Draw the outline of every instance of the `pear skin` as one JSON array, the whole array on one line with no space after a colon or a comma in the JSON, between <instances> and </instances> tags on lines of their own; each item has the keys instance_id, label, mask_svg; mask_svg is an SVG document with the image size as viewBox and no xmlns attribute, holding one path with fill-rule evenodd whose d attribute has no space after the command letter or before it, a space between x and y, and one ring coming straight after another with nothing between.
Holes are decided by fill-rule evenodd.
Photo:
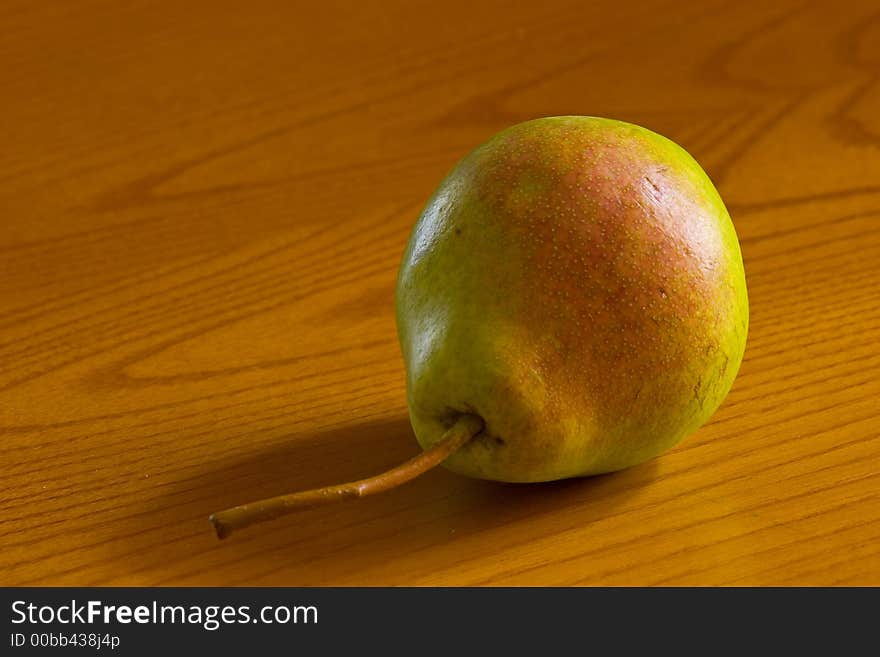
<instances>
[{"instance_id":1,"label":"pear skin","mask_svg":"<svg viewBox=\"0 0 880 657\"><path fill-rule=\"evenodd\" d=\"M633 124L595 117L569 116L533 120L502 131L461 160L433 194L413 230L400 268L395 300L397 326L406 369L410 419L423 451L405 463L372 477L242 504L210 515L218 539L254 524L304 509L388 491L440 464L466 476L511 482L538 482L610 472L637 464L664 452L704 423L724 400L742 362L748 327L748 301L741 251L731 220L711 180L684 150L666 138Z\"/></svg>"},{"instance_id":2,"label":"pear skin","mask_svg":"<svg viewBox=\"0 0 880 657\"><path fill-rule=\"evenodd\" d=\"M566 116L531 120L500 132L461 160L435 191L416 224L403 257L395 297L397 326L407 375L407 396L413 428L421 447L429 450L464 413L482 417L483 430L443 463L462 475L509 482L537 482L609 472L632 466L664 452L704 424L727 396L743 358L748 327L748 300L741 253L734 227L718 192L697 162L677 144L643 127L598 117Z\"/></svg>"}]
</instances>

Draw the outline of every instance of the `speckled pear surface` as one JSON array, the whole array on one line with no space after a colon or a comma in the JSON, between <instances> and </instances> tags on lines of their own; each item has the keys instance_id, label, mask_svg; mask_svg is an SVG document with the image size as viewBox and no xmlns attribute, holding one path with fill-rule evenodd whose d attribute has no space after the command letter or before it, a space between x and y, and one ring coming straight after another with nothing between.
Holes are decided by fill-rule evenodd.
<instances>
[{"instance_id":1,"label":"speckled pear surface","mask_svg":"<svg viewBox=\"0 0 880 657\"><path fill-rule=\"evenodd\" d=\"M642 127L608 119L572 116L537 119L505 129L462 159L436 190L414 228L401 265L396 294L397 325L406 368L408 402L414 432L424 449L435 443L462 412L482 416L485 430L446 461L448 468L468 476L512 482L535 482L613 471L640 463L670 448L705 422L727 396L743 357L748 325L748 301L740 249L732 222L713 184L692 157L673 142Z\"/></svg>"}]
</instances>

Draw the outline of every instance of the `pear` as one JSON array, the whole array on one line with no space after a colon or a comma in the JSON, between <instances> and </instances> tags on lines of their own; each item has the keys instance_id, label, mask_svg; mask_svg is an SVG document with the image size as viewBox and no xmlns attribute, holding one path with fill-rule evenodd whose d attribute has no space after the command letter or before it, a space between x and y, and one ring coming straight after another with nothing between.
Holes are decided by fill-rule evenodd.
<instances>
[{"instance_id":1,"label":"pear","mask_svg":"<svg viewBox=\"0 0 880 657\"><path fill-rule=\"evenodd\" d=\"M390 471L360 481L263 500L217 513L210 517L219 538L236 529L301 508L380 492L398 485L439 464L465 476L508 482L540 482L617 471L659 455L703 425L727 396L742 361L748 328L748 299L739 242L726 208L708 176L688 153L669 139L630 123L597 117L561 116L528 121L502 131L464 157L445 178L429 200L413 230L400 267L395 298L396 321L405 367L410 420L423 453Z\"/></svg>"},{"instance_id":2,"label":"pear","mask_svg":"<svg viewBox=\"0 0 880 657\"><path fill-rule=\"evenodd\" d=\"M744 353L748 323L747 291L739 244L730 217L712 182L693 158L672 141L637 125L603 118L568 116L532 120L502 131L461 160L433 194L414 229L400 268L395 309L407 375L408 404L414 432L423 448L435 444L460 414L473 414L484 420L484 430L450 457L444 465L463 475L509 482L535 482L610 472L638 464L667 450L702 425L723 401L733 382Z\"/></svg>"}]
</instances>

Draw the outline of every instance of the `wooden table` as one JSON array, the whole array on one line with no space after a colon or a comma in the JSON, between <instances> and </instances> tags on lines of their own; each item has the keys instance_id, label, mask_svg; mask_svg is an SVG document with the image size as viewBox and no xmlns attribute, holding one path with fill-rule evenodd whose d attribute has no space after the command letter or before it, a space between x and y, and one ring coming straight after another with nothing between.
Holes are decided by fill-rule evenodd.
<instances>
[{"instance_id":1,"label":"wooden table","mask_svg":"<svg viewBox=\"0 0 880 657\"><path fill-rule=\"evenodd\" d=\"M6 2L0 10L0 144L0 583L20 585L265 585L880 584L880 16L875 2L615 2L425 3ZM659 459L613 475L541 485L504 485L461 478L441 468L388 495L277 520L219 542L210 529L208 513L250 499L371 474L418 452L407 418L403 369L393 315L393 291L402 250L422 204L453 162L494 132L523 119L560 114L591 114L630 120L667 135L689 150L716 181L741 237L751 297L751 328L745 362L728 400L704 428Z\"/></svg>"}]
</instances>

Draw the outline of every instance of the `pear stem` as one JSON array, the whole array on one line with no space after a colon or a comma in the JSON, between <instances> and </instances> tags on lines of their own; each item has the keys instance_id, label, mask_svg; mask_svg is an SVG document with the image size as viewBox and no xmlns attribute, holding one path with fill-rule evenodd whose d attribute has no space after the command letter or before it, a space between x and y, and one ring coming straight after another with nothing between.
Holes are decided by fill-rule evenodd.
<instances>
[{"instance_id":1,"label":"pear stem","mask_svg":"<svg viewBox=\"0 0 880 657\"><path fill-rule=\"evenodd\" d=\"M465 414L460 416L452 427L433 445L427 450L400 465L375 476L347 483L278 496L255 502L241 505L212 514L210 520L219 539L223 539L236 530L300 510L341 501L353 497L361 497L387 491L415 478L441 463L483 430L483 420L475 415Z\"/></svg>"}]
</instances>

